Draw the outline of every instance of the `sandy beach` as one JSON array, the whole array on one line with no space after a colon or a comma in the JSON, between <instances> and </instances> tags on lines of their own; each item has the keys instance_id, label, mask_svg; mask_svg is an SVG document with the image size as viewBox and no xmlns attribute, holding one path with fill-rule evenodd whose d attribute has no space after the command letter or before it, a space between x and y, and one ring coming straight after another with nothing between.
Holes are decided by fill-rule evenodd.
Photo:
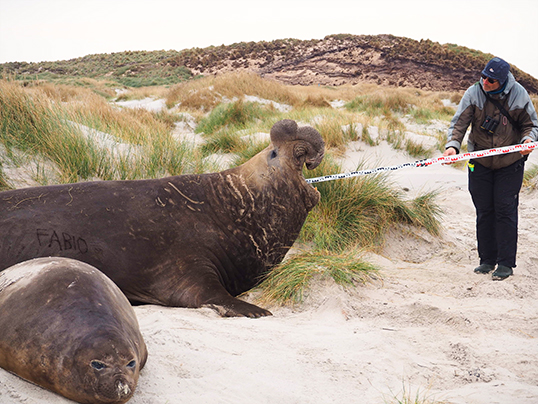
<instances>
[{"instance_id":1,"label":"sandy beach","mask_svg":"<svg viewBox=\"0 0 538 404\"><path fill-rule=\"evenodd\" d=\"M538 199L535 191L523 190L520 196L520 232L518 262L514 276L503 282L493 282L490 275L475 275L472 270L478 263L474 225L474 210L467 188L466 171L448 166L437 165L425 168L407 168L390 173L391 180L412 195L426 190L439 189L438 202L444 212L442 236L438 238L415 228L394 229L388 236L384 250L378 254L369 253L365 258L382 269L375 280L365 285L347 289L323 279L314 281L304 303L291 307L267 307L275 315L260 319L222 318L210 309L168 308L150 305L134 307L148 348L150 358L141 373L136 393L129 403L136 404L268 403L293 404L358 403L373 404L392 403L404 396L423 399L422 403L483 404L538 404L538 251ZM0 369L0 404L66 403L70 401L44 390ZM392 165L415 160L381 142L379 146L371 147L355 141L349 148L345 162L346 169L353 170L358 162L366 158L369 166ZM538 152L533 152L529 163L538 162Z\"/></svg>"}]
</instances>

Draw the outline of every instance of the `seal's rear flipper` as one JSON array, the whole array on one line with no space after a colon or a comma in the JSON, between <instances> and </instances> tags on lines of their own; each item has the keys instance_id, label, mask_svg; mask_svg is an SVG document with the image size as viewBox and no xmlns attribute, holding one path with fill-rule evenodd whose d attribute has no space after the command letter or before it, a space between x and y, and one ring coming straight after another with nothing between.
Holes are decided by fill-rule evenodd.
<instances>
[{"instance_id":1,"label":"seal's rear flipper","mask_svg":"<svg viewBox=\"0 0 538 404\"><path fill-rule=\"evenodd\" d=\"M228 299L212 299L212 302L203 304L202 307L208 307L216 311L220 315L224 317L243 317L258 318L272 315L272 312L241 300L230 296Z\"/></svg>"}]
</instances>

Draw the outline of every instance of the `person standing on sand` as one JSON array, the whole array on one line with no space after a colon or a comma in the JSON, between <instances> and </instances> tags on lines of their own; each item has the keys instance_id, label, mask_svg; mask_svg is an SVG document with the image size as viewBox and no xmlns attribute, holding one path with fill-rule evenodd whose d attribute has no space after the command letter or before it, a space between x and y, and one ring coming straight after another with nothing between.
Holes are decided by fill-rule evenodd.
<instances>
[{"instance_id":1,"label":"person standing on sand","mask_svg":"<svg viewBox=\"0 0 538 404\"><path fill-rule=\"evenodd\" d=\"M483 69L480 81L468 88L462 98L448 130L447 141L443 156L455 155L459 153L463 139L470 124L471 128L467 143L469 151L475 151L537 141L538 137L538 119L535 109L527 91L515 79L510 70L510 65L501 58L493 57ZM476 211L476 231L480 264L473 272L486 275L495 269L492 276L492 280L504 280L513 274L513 269L516 265L519 193L522 185L524 170L524 164L531 150L488 157L468 161L468 186Z\"/></svg>"}]
</instances>

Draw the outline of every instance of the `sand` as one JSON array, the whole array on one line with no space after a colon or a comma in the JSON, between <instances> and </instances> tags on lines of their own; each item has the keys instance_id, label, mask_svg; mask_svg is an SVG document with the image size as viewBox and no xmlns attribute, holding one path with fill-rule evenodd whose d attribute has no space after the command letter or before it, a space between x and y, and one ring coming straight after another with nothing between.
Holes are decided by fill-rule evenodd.
<instances>
[{"instance_id":1,"label":"sand","mask_svg":"<svg viewBox=\"0 0 538 404\"><path fill-rule=\"evenodd\" d=\"M538 274L535 266L538 261L538 199L535 191L523 190L520 197L520 233L518 263L514 276L503 282L493 282L490 275L477 275L472 271L478 262L474 232L474 211L466 186L466 171L439 165L425 168L407 168L390 173L391 179L412 196L426 190L440 190L438 201L444 212L442 236L438 238L416 229L396 229L388 235L385 250L379 254L369 253L366 258L381 268L379 276L367 285L347 290L327 280L316 280L303 304L292 307L267 307L275 315L260 319L222 318L210 309L168 308L150 305L134 307L149 351L149 360L141 373L136 393L129 404L218 403L363 403L367 404L390 403L405 397L425 399L422 403L440 402L458 404L538 404ZM70 401L32 385L0 369L0 404L66 403ZM392 165L414 160L382 143L375 148L354 141L346 155L345 166L351 170L365 156L371 163L367 166ZM533 152L531 162L538 160L538 152Z\"/></svg>"}]
</instances>

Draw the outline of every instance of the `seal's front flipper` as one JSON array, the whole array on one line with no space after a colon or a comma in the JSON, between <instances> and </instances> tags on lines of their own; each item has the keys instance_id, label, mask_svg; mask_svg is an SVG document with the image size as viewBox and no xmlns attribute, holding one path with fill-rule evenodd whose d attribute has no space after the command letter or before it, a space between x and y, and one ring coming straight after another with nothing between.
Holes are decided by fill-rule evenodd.
<instances>
[{"instance_id":1,"label":"seal's front flipper","mask_svg":"<svg viewBox=\"0 0 538 404\"><path fill-rule=\"evenodd\" d=\"M209 266L205 267L199 266L192 273L183 277L180 281L173 284L169 282L169 292L164 299L160 299L165 305L175 307L185 307L194 308L207 307L211 308L224 317L245 317L256 318L273 315L269 311L236 298L229 293L220 281L215 269Z\"/></svg>"}]
</instances>

